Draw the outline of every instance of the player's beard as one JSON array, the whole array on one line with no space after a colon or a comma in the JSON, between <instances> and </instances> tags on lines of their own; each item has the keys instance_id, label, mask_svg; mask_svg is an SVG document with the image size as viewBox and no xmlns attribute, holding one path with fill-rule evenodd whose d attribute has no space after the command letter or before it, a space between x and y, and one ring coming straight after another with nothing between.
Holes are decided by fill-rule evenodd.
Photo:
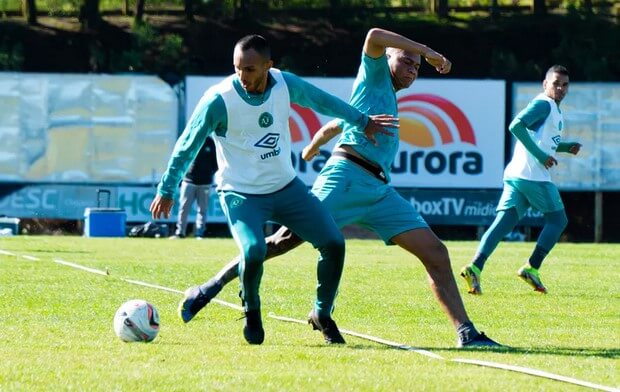
<instances>
[{"instance_id":1,"label":"player's beard","mask_svg":"<svg viewBox=\"0 0 620 392\"><path fill-rule=\"evenodd\" d=\"M251 84L247 86L246 90L248 93L255 94L259 94L264 93L264 92L266 88L266 83L265 83L267 76L266 72L262 77L259 78ZM262 92L258 90L262 88Z\"/></svg>"}]
</instances>

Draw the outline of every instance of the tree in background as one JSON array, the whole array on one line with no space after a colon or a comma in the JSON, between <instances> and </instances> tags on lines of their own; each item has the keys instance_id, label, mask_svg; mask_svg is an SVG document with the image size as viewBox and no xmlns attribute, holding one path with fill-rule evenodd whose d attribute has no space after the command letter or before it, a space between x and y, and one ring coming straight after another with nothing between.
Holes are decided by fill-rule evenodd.
<instances>
[{"instance_id":1,"label":"tree in background","mask_svg":"<svg viewBox=\"0 0 620 392\"><path fill-rule=\"evenodd\" d=\"M500 13L498 0L492 0L491 3L490 10L490 14L491 18L496 19L498 18Z\"/></svg>"},{"instance_id":2,"label":"tree in background","mask_svg":"<svg viewBox=\"0 0 620 392\"><path fill-rule=\"evenodd\" d=\"M449 9L448 4L448 0L429 0L428 3L429 8L430 12L436 14L439 18L443 18L444 19L448 17Z\"/></svg>"},{"instance_id":3,"label":"tree in background","mask_svg":"<svg viewBox=\"0 0 620 392\"><path fill-rule=\"evenodd\" d=\"M184 9L186 20L186 21L191 22L195 21L194 20L194 7L193 9L194 4L194 0L184 0Z\"/></svg>"},{"instance_id":4,"label":"tree in background","mask_svg":"<svg viewBox=\"0 0 620 392\"><path fill-rule=\"evenodd\" d=\"M32 26L37 25L37 15L36 0L22 0L22 14L26 19L28 24Z\"/></svg>"},{"instance_id":5,"label":"tree in background","mask_svg":"<svg viewBox=\"0 0 620 392\"><path fill-rule=\"evenodd\" d=\"M248 15L248 11L250 0L234 0L234 6L233 17L236 19L245 19Z\"/></svg>"},{"instance_id":6,"label":"tree in background","mask_svg":"<svg viewBox=\"0 0 620 392\"><path fill-rule=\"evenodd\" d=\"M99 0L83 0L79 13L78 17L80 21L82 30L85 31L92 30L96 30L101 24L102 19L99 10Z\"/></svg>"},{"instance_id":7,"label":"tree in background","mask_svg":"<svg viewBox=\"0 0 620 392\"><path fill-rule=\"evenodd\" d=\"M546 5L545 0L533 0L533 11L535 15L544 15L547 13L547 9Z\"/></svg>"},{"instance_id":8,"label":"tree in background","mask_svg":"<svg viewBox=\"0 0 620 392\"><path fill-rule=\"evenodd\" d=\"M144 13L145 1L147 0L137 0L136 3L136 9L134 19L135 24L141 24L143 23Z\"/></svg>"}]
</instances>

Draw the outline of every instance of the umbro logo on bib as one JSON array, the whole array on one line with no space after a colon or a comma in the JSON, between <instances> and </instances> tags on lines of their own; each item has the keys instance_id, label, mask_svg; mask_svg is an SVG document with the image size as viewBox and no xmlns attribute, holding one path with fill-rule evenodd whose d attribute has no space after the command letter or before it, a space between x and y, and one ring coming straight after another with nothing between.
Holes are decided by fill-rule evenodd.
<instances>
[{"instance_id":1,"label":"umbro logo on bib","mask_svg":"<svg viewBox=\"0 0 620 392\"><path fill-rule=\"evenodd\" d=\"M278 145L280 134L278 133L267 133L266 135L261 138L258 142L253 145L256 147L271 149L274 148Z\"/></svg>"},{"instance_id":2,"label":"umbro logo on bib","mask_svg":"<svg viewBox=\"0 0 620 392\"><path fill-rule=\"evenodd\" d=\"M272 125L273 123L273 117L270 113L266 112L264 112L259 116L258 123L261 128L266 128Z\"/></svg>"},{"instance_id":3,"label":"umbro logo on bib","mask_svg":"<svg viewBox=\"0 0 620 392\"><path fill-rule=\"evenodd\" d=\"M271 149L271 151L265 153L260 155L261 160L263 160L274 157L278 156L282 149L277 147L279 140L280 134L276 133L268 133L255 144L254 146L262 148Z\"/></svg>"}]
</instances>

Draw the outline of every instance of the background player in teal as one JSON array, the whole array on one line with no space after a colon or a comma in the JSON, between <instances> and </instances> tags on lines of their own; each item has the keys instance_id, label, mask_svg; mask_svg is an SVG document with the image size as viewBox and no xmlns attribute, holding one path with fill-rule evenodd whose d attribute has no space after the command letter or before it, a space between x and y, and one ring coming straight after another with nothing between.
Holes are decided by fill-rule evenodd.
<instances>
[{"instance_id":1,"label":"background player in teal","mask_svg":"<svg viewBox=\"0 0 620 392\"><path fill-rule=\"evenodd\" d=\"M396 129L393 136L386 133L374 134L360 131L359 127L345 119L345 121L334 120L319 131L304 153L308 159L318 150L318 146L342 132L341 136L330 158L315 181L312 191L329 210L339 227L349 224L357 224L373 230L388 244L397 244L421 260L427 271L432 291L457 330L459 346L498 345L493 341L477 331L466 312L456 284L447 249L411 204L399 195L389 183L391 166L398 148L399 139ZM411 85L417 77L422 57L440 73L450 72L451 64L445 57L426 46L389 31L375 28L369 31L364 44L360 67L353 88L351 104L368 114L381 113L397 115L398 110L395 92ZM231 262L212 279L199 287L202 294L191 311L195 314L221 290L222 286L236 277L238 258ZM294 233L296 229L283 227L275 234L267 239L267 259L284 253L300 244L301 240ZM315 319L310 315L309 322L320 329Z\"/></svg>"},{"instance_id":2,"label":"background player in teal","mask_svg":"<svg viewBox=\"0 0 620 392\"><path fill-rule=\"evenodd\" d=\"M174 194L182 177L209 135L214 135L218 166L215 181L217 190L232 233L242 255L238 270L245 313L244 337L251 344L262 344L264 337L260 309L259 290L266 248L263 227L267 221L274 221L291 227L319 250L317 298L312 312L324 327L322 331L328 339L341 339L341 335L331 317L331 313L344 262L344 239L331 217L318 200L296 176L291 160L290 132L288 126L291 101L331 116L342 116L371 134L385 131L384 126L395 128L397 120L390 116L375 116L371 118L337 98L322 91L294 75L274 69L269 46L262 36L253 35L242 38L235 46L234 57L235 73L207 91L197 106L183 133L179 138L158 188L158 193L151 205L152 216L156 219L163 215L168 217L172 206ZM179 311L182 318L187 321L187 310L198 290L189 288L180 304Z\"/></svg>"},{"instance_id":3,"label":"background player in teal","mask_svg":"<svg viewBox=\"0 0 620 392\"><path fill-rule=\"evenodd\" d=\"M559 105L568 92L569 76L567 69L560 65L553 65L546 73L543 83L543 92L534 98L525 109L520 112L510 124L509 130L517 139L512 159L506 168L504 174L504 189L497 207L497 216L482 238L476 254L471 263L461 269L461 275L467 282L469 294L482 294L480 276L486 261L498 244L501 239L513 229L529 207L535 208L544 214L545 224L538 238L536 246L527 263L517 271L517 275L539 292L546 293L547 291L540 278L539 269L544 259L558 241L567 223L567 218L558 189L551 181L549 169L556 165L555 152L567 152L576 155L582 146L574 142L561 142L562 133L564 124Z\"/></svg>"}]
</instances>

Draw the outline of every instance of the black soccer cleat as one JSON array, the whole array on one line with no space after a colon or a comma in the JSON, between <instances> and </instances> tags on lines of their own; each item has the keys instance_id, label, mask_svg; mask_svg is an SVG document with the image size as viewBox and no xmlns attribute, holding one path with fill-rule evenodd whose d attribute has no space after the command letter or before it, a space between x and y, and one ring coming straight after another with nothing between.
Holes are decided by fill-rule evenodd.
<instances>
[{"instance_id":1,"label":"black soccer cleat","mask_svg":"<svg viewBox=\"0 0 620 392\"><path fill-rule=\"evenodd\" d=\"M469 348L490 347L499 348L504 346L496 342L485 335L484 332L481 332L473 338L466 341L459 340L457 346L460 348Z\"/></svg>"},{"instance_id":2,"label":"black soccer cleat","mask_svg":"<svg viewBox=\"0 0 620 392\"><path fill-rule=\"evenodd\" d=\"M308 316L308 323L313 326L313 330L317 330L321 331L327 344L344 344L346 343L337 326L333 319L330 317L319 317L313 309Z\"/></svg>"},{"instance_id":3,"label":"black soccer cleat","mask_svg":"<svg viewBox=\"0 0 620 392\"><path fill-rule=\"evenodd\" d=\"M211 299L215 297L222 289L222 285L217 281L212 279L206 283L206 291L200 286L189 288L185 293L184 298L179 302L178 313L185 324L192 320L199 311L209 303Z\"/></svg>"},{"instance_id":4,"label":"black soccer cleat","mask_svg":"<svg viewBox=\"0 0 620 392\"><path fill-rule=\"evenodd\" d=\"M249 344L258 345L262 344L264 340L264 330L262 324L260 308L255 310L251 310L245 311L245 324L243 330L244 337Z\"/></svg>"}]
</instances>

